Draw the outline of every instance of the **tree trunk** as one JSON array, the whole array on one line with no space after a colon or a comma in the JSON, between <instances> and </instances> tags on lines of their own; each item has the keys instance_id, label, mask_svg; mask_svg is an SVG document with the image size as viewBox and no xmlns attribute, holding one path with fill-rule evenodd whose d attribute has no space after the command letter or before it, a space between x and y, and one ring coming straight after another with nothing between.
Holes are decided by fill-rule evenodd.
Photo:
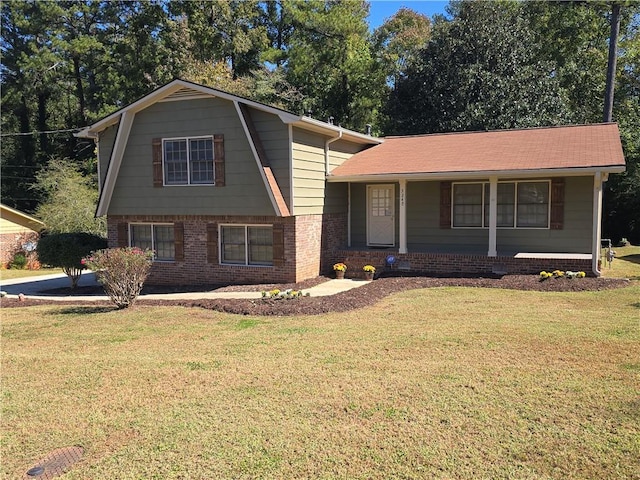
<instances>
[{"instance_id":1,"label":"tree trunk","mask_svg":"<svg viewBox=\"0 0 640 480\"><path fill-rule=\"evenodd\" d=\"M614 89L616 68L617 56L617 45L620 26L620 4L616 2L612 3L611 26L611 30L609 42L609 49L607 75L606 81L605 102L603 120L605 122L611 122L614 98Z\"/></svg>"}]
</instances>

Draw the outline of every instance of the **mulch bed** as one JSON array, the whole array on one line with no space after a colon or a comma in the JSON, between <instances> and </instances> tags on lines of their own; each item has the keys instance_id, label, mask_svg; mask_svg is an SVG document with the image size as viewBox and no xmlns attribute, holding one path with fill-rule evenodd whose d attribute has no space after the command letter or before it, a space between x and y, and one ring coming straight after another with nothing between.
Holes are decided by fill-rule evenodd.
<instances>
[{"instance_id":1,"label":"mulch bed","mask_svg":"<svg viewBox=\"0 0 640 480\"><path fill-rule=\"evenodd\" d=\"M236 299L164 300L148 300L140 297L135 306L173 306L196 307L230 313L245 315L264 315L277 316L300 315L312 315L333 312L341 312L368 306L393 293L413 289L454 286L511 289L515 290L561 292L597 291L624 287L630 285L629 281L624 279L594 278L571 279L563 278L541 281L537 275L509 275L499 278L446 278L415 276L392 277L380 278L363 286L331 296L319 297L307 297L291 300ZM221 287L218 291L262 291L277 288L281 290L291 289L304 291L327 280L327 277L318 277L295 284L238 285ZM78 301L64 301L33 299L27 297L25 301L3 298L0 303L1 307L21 307L37 305L79 305ZM181 291L210 291L216 286L184 287L154 287L145 288L146 293L175 293ZM83 287L72 293L69 289L62 289L58 292L49 292L63 295L83 295L100 294L95 287ZM99 301L83 303L98 306L111 306L111 302Z\"/></svg>"}]
</instances>

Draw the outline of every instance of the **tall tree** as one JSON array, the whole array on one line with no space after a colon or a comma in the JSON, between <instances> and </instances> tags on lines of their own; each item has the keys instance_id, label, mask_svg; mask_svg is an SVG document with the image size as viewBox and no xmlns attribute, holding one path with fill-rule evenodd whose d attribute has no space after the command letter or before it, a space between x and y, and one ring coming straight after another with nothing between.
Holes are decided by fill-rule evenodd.
<instances>
[{"instance_id":1,"label":"tall tree","mask_svg":"<svg viewBox=\"0 0 640 480\"><path fill-rule=\"evenodd\" d=\"M306 112L311 111L313 116L325 120L330 117L343 126L362 131L367 123L375 123L381 103L381 95L384 90L384 74L378 66L372 53L366 21L369 6L363 1L335 2L326 0L314 0L306 2L295 2L289 5L294 27L287 54L286 70L288 82L301 90L305 97L303 107Z\"/></svg>"},{"instance_id":2,"label":"tall tree","mask_svg":"<svg viewBox=\"0 0 640 480\"><path fill-rule=\"evenodd\" d=\"M391 94L387 109L391 121L387 133L414 133L511 128L559 124L565 120L565 101L557 79L553 74L554 64L539 59L533 33L521 15L521 4L514 2L463 2L454 5L454 18L450 21L441 18L435 23L432 38L422 56L410 69Z\"/></svg>"},{"instance_id":3,"label":"tall tree","mask_svg":"<svg viewBox=\"0 0 640 480\"><path fill-rule=\"evenodd\" d=\"M406 7L402 7L373 32L373 44L378 60L381 64L386 76L387 83L394 87L400 79L406 75L407 68L418 60L422 51L428 44L431 33L431 22L429 18Z\"/></svg>"}]
</instances>

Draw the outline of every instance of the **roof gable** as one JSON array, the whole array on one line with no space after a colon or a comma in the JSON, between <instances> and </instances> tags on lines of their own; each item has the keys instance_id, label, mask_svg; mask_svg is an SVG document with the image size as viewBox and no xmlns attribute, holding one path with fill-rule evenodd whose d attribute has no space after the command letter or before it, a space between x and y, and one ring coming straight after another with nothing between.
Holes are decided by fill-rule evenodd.
<instances>
[{"instance_id":1,"label":"roof gable","mask_svg":"<svg viewBox=\"0 0 640 480\"><path fill-rule=\"evenodd\" d=\"M384 143L358 153L331 172L329 179L336 181L356 180L360 177L421 176L457 176L462 175L572 170L621 172L625 164L617 124L598 124L525 129L423 135L400 137L387 137Z\"/></svg>"}]
</instances>

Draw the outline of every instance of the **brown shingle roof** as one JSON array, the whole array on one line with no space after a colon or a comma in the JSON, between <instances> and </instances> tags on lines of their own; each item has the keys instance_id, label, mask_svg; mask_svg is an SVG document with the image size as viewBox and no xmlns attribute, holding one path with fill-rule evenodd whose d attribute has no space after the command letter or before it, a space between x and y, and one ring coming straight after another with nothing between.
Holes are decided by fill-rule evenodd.
<instances>
[{"instance_id":1,"label":"brown shingle roof","mask_svg":"<svg viewBox=\"0 0 640 480\"><path fill-rule=\"evenodd\" d=\"M422 135L401 137L387 137L383 143L356 154L331 172L331 177L345 177L379 175L441 174L445 173L518 171L523 170L584 168L625 167L624 158L617 124L604 124L509 130Z\"/></svg>"}]
</instances>

